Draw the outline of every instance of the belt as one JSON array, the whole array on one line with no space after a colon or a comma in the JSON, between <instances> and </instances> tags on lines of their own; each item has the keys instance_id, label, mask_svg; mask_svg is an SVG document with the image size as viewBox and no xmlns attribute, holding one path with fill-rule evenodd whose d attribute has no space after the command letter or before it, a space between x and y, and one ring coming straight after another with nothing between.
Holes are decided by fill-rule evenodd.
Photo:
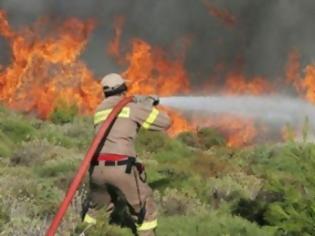
<instances>
[{"instance_id":1,"label":"belt","mask_svg":"<svg viewBox=\"0 0 315 236\"><path fill-rule=\"evenodd\" d=\"M124 159L126 160L114 161L105 161L101 160L97 161L94 163L93 164L97 165L112 166L116 166L127 165L129 161L127 160L129 159Z\"/></svg>"},{"instance_id":2,"label":"belt","mask_svg":"<svg viewBox=\"0 0 315 236\"><path fill-rule=\"evenodd\" d=\"M131 169L133 165L134 166L136 162L136 158L134 157L130 157L125 155L106 153L101 153L103 154L99 154L99 155L95 161L92 161L92 165L99 165L112 166L116 166L127 165L126 169L126 173L131 173Z\"/></svg>"},{"instance_id":3,"label":"belt","mask_svg":"<svg viewBox=\"0 0 315 236\"><path fill-rule=\"evenodd\" d=\"M98 161L118 161L126 159L128 159L128 156L126 155L115 154L109 153L101 153L97 158Z\"/></svg>"}]
</instances>

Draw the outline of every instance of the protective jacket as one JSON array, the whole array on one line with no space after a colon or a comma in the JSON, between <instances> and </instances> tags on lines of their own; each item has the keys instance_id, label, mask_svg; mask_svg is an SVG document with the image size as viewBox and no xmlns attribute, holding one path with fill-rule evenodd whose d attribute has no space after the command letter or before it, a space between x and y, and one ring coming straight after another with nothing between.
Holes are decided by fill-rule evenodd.
<instances>
[{"instance_id":1,"label":"protective jacket","mask_svg":"<svg viewBox=\"0 0 315 236\"><path fill-rule=\"evenodd\" d=\"M138 131L141 127L148 130L159 131L167 129L170 125L170 120L167 114L158 110L152 105L152 101L150 101L144 97L136 97L133 102L128 104L119 114L117 119L114 123L101 149L100 153L111 153L129 156L136 156L136 152L134 146L134 142ZM113 108L122 98L121 96L113 96L103 100L103 102L97 107L94 119L94 124L97 132L101 124L107 117Z\"/></svg>"}]
</instances>

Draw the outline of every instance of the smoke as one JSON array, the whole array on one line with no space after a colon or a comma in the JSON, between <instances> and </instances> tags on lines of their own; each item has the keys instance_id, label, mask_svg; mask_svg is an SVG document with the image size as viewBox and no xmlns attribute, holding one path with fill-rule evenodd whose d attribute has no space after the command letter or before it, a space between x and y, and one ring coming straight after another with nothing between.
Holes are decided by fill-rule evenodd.
<instances>
[{"instance_id":1,"label":"smoke","mask_svg":"<svg viewBox=\"0 0 315 236\"><path fill-rule=\"evenodd\" d=\"M216 65L225 63L224 71L219 72L223 75L234 67L240 68L240 60L244 65L244 70L249 74L265 75L272 79L283 75L283 69L287 59L288 53L292 48L297 49L301 52L302 60L304 65L309 63L314 59L315 49L314 39L315 33L314 20L315 2L307 0L218 0L206 1L219 9L225 9L237 19L234 27L229 27L225 25L216 17L210 14L204 2L200 0L128 0L88 0L65 1L61 0L1 0L0 7L7 11L11 23L16 27L30 24L40 17L47 16L58 20L69 17L93 18L97 21L97 26L89 42L83 58L99 76L114 71L120 71L124 69L106 54L106 46L113 35L112 25L115 16L120 15L125 16L125 26L122 39L123 51L127 51L130 38L139 37L153 44L164 48L170 51L176 51L176 47L180 45L184 37L192 40L191 46L188 50L185 63L193 83L198 84L209 77L215 70ZM8 46L0 39L1 51ZM4 64L1 59L0 64Z\"/></svg>"},{"instance_id":2,"label":"smoke","mask_svg":"<svg viewBox=\"0 0 315 236\"><path fill-rule=\"evenodd\" d=\"M303 100L291 98L283 96L262 96L258 97L254 96L226 96L228 97L220 96L198 97L167 97L161 98L161 104L167 106L172 107L187 113L196 112L200 117L219 114L230 114L242 117L252 118L261 121L275 125L283 126L288 123L294 126L298 126L304 123L306 118L308 118L312 127L315 127L315 120L310 118L315 117L315 107Z\"/></svg>"}]
</instances>

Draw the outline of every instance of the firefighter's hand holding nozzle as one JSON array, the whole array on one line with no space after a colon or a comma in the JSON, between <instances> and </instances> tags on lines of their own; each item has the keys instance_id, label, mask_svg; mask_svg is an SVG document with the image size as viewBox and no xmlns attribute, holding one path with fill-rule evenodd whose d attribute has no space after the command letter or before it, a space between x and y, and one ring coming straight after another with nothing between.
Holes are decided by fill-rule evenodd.
<instances>
[{"instance_id":1,"label":"firefighter's hand holding nozzle","mask_svg":"<svg viewBox=\"0 0 315 236\"><path fill-rule=\"evenodd\" d=\"M152 95L148 96L136 96L134 97L135 101L135 102L140 103L145 103L155 106L159 105L160 100L158 96L156 95Z\"/></svg>"},{"instance_id":2,"label":"firefighter's hand holding nozzle","mask_svg":"<svg viewBox=\"0 0 315 236\"><path fill-rule=\"evenodd\" d=\"M154 102L152 102L153 106L155 106L159 105L160 100L158 96L156 95L153 95L149 96L149 98L150 99Z\"/></svg>"}]
</instances>

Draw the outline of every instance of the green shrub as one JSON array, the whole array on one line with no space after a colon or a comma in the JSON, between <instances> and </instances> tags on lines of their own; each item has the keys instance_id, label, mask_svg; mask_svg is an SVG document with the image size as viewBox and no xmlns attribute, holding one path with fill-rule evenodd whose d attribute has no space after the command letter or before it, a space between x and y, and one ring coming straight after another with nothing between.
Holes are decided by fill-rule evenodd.
<instances>
[{"instance_id":1,"label":"green shrub","mask_svg":"<svg viewBox=\"0 0 315 236\"><path fill-rule=\"evenodd\" d=\"M262 180L252 175L248 175L242 172L237 172L218 178L211 178L209 182L211 191L216 194L217 198L225 200L236 200L242 198L251 199L255 199L262 187Z\"/></svg>"},{"instance_id":2,"label":"green shrub","mask_svg":"<svg viewBox=\"0 0 315 236\"><path fill-rule=\"evenodd\" d=\"M180 133L177 137L177 139L186 145L190 146L191 147L198 148L203 150L207 150L214 146L223 146L227 143L224 137L220 132L215 129L211 128L201 128L195 133L190 132L186 132Z\"/></svg>"},{"instance_id":3,"label":"green shrub","mask_svg":"<svg viewBox=\"0 0 315 236\"><path fill-rule=\"evenodd\" d=\"M272 228L261 228L255 224L249 222L239 217L226 215L222 215L215 212L210 212L212 213L205 214L182 216L174 216L162 217L159 221L159 226L157 229L157 234L161 236L166 236L170 235L175 236L205 236L203 235L220 236L226 235L235 236L271 236L275 235L275 230Z\"/></svg>"},{"instance_id":4,"label":"green shrub","mask_svg":"<svg viewBox=\"0 0 315 236\"><path fill-rule=\"evenodd\" d=\"M199 148L200 146L197 136L192 132L183 132L178 135L177 135L176 139L185 144L191 147Z\"/></svg>"},{"instance_id":5,"label":"green shrub","mask_svg":"<svg viewBox=\"0 0 315 236\"><path fill-rule=\"evenodd\" d=\"M50 143L45 139L43 140L34 140L30 142L26 142L21 145L13 154L10 160L12 165L29 166L35 167L37 166L40 168L45 167L45 163L50 166L49 161L54 165L58 166L59 164L63 165L63 163L69 163L71 166L74 161L80 162L83 154L79 154L70 149L66 149L66 148L54 145Z\"/></svg>"},{"instance_id":6,"label":"green shrub","mask_svg":"<svg viewBox=\"0 0 315 236\"><path fill-rule=\"evenodd\" d=\"M142 151L153 153L156 153L160 151L158 150L163 150L166 146L171 140L166 134L159 132L152 132L145 130L142 129L139 133L138 138L137 136L136 144L137 150Z\"/></svg>"},{"instance_id":7,"label":"green shrub","mask_svg":"<svg viewBox=\"0 0 315 236\"><path fill-rule=\"evenodd\" d=\"M226 141L224 137L220 132L215 129L211 128L202 128L197 131L197 135L200 145L201 148L206 150L214 146L221 146L225 145Z\"/></svg>"},{"instance_id":8,"label":"green shrub","mask_svg":"<svg viewBox=\"0 0 315 236\"><path fill-rule=\"evenodd\" d=\"M14 152L11 158L11 163L14 165L19 165L30 166L35 165L33 164L39 165L43 164L47 159L56 158L57 154L57 148L46 140L32 140L34 141L24 143L15 151Z\"/></svg>"},{"instance_id":9,"label":"green shrub","mask_svg":"<svg viewBox=\"0 0 315 236\"><path fill-rule=\"evenodd\" d=\"M163 193L159 200L161 206L162 212L160 212L164 215L170 216L175 215L194 215L202 213L207 211L207 206L202 203L196 196L194 192L188 191L185 192L174 189L167 188Z\"/></svg>"},{"instance_id":10,"label":"green shrub","mask_svg":"<svg viewBox=\"0 0 315 236\"><path fill-rule=\"evenodd\" d=\"M92 117L76 117L73 121L72 123L69 123L65 125L64 126L63 132L64 136L70 139L72 143L72 145L80 149L81 150L86 150L89 146L95 134L94 131L93 122L91 118Z\"/></svg>"},{"instance_id":11,"label":"green shrub","mask_svg":"<svg viewBox=\"0 0 315 236\"><path fill-rule=\"evenodd\" d=\"M8 157L12 154L12 150L14 146L9 137L7 137L1 130L0 133L0 157Z\"/></svg>"},{"instance_id":12,"label":"green shrub","mask_svg":"<svg viewBox=\"0 0 315 236\"><path fill-rule=\"evenodd\" d=\"M224 175L230 174L236 170L235 166L233 165L228 161L223 159L222 156L219 159L216 154L215 156L211 153L199 153L198 158L195 158L192 162L191 166L189 167L191 168L197 173L206 178L213 177L226 176Z\"/></svg>"},{"instance_id":13,"label":"green shrub","mask_svg":"<svg viewBox=\"0 0 315 236\"><path fill-rule=\"evenodd\" d=\"M75 146L75 140L72 138L68 137L64 134L65 130L63 126L60 125L58 126L54 124L49 123L42 128L38 135L39 138L47 140L50 143L54 145L62 146L67 148L71 148Z\"/></svg>"},{"instance_id":14,"label":"green shrub","mask_svg":"<svg viewBox=\"0 0 315 236\"><path fill-rule=\"evenodd\" d=\"M267 225L276 226L283 235L312 235L315 231L315 198L315 179L314 175L315 167L315 144L299 144L291 142L284 145L260 149L255 149L246 155L246 157L252 167L251 171L262 176L265 183L263 187L263 191L259 193L256 199L248 201L241 200L237 213L246 218L257 222L257 218L262 218L259 223ZM253 214L254 210L258 214Z\"/></svg>"},{"instance_id":15,"label":"green shrub","mask_svg":"<svg viewBox=\"0 0 315 236\"><path fill-rule=\"evenodd\" d=\"M0 121L0 130L14 143L19 143L22 141L26 141L31 139L35 134L35 130L31 125L31 124L26 121L25 121L18 119L5 119Z\"/></svg>"},{"instance_id":16,"label":"green shrub","mask_svg":"<svg viewBox=\"0 0 315 236\"><path fill-rule=\"evenodd\" d=\"M36 173L41 177L45 177L46 178L50 177L65 176L70 173L71 174L75 171L78 166L79 163L76 164L73 160L70 159L70 161L60 160L55 160L47 161L44 165L36 166L35 169Z\"/></svg>"},{"instance_id":17,"label":"green shrub","mask_svg":"<svg viewBox=\"0 0 315 236\"><path fill-rule=\"evenodd\" d=\"M49 118L50 118L51 121L57 124L63 124L68 123L73 121L78 112L78 108L76 104L68 104L68 103L64 101L60 101L52 113Z\"/></svg>"},{"instance_id":18,"label":"green shrub","mask_svg":"<svg viewBox=\"0 0 315 236\"><path fill-rule=\"evenodd\" d=\"M1 197L0 199L0 232L2 232L4 228L5 225L10 221L10 217L8 211L8 206L5 205Z\"/></svg>"}]
</instances>

